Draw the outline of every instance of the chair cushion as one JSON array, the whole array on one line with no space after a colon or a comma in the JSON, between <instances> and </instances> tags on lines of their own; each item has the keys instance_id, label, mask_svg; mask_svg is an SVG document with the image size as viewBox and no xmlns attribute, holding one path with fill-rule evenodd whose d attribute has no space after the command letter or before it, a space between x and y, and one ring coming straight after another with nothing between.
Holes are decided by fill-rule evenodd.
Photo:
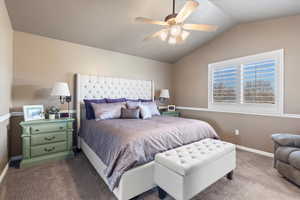
<instances>
[{"instance_id":1,"label":"chair cushion","mask_svg":"<svg viewBox=\"0 0 300 200\"><path fill-rule=\"evenodd\" d=\"M289 158L288 162L289 160L290 165L299 170L300 170L300 149L297 150L299 151L295 151L290 154Z\"/></svg>"},{"instance_id":2,"label":"chair cushion","mask_svg":"<svg viewBox=\"0 0 300 200\"><path fill-rule=\"evenodd\" d=\"M289 164L289 157L291 153L295 151L299 151L299 148L289 147L278 147L275 153L275 159L279 160L285 163Z\"/></svg>"},{"instance_id":3,"label":"chair cushion","mask_svg":"<svg viewBox=\"0 0 300 200\"><path fill-rule=\"evenodd\" d=\"M284 146L295 147L300 148L300 135L290 134L273 134L272 137L273 141L274 141L278 144L282 146Z\"/></svg>"}]
</instances>

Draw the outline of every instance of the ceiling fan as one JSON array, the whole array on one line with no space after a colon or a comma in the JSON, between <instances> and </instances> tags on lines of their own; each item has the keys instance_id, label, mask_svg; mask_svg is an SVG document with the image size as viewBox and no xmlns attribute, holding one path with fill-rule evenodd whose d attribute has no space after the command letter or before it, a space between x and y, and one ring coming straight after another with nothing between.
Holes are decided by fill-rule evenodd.
<instances>
[{"instance_id":1,"label":"ceiling fan","mask_svg":"<svg viewBox=\"0 0 300 200\"><path fill-rule=\"evenodd\" d=\"M195 11L199 4L197 1L193 0L187 0L185 4L179 13L175 13L175 0L173 0L173 10L172 14L171 14L166 17L164 21L159 21L146 18L142 17L138 17L134 20L139 23L153 24L158 25L165 26L165 28L151 35L146 37L144 40L149 40L155 38L159 38L163 41L168 41L169 44L177 44L182 42L186 40L190 34L187 30L191 30L211 32L216 31L218 27L214 25L198 24L185 24L184 22L190 15L193 11Z\"/></svg>"}]
</instances>

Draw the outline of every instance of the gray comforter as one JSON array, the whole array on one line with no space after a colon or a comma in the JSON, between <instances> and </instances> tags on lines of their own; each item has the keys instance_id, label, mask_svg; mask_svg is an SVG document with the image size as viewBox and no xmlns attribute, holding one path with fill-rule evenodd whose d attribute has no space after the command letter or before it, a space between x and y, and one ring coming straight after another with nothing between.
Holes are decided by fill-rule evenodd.
<instances>
[{"instance_id":1,"label":"gray comforter","mask_svg":"<svg viewBox=\"0 0 300 200\"><path fill-rule=\"evenodd\" d=\"M149 120L133 119L118 119L98 121L92 120L86 120L82 122L80 135L84 140L99 157L107 167L104 173L107 177L111 190L118 186L119 181L123 173L132 168L146 163L155 159L154 158L155 154L206 138L218 138L218 136L212 127L207 123L202 121L182 118L156 116Z\"/></svg>"}]
</instances>

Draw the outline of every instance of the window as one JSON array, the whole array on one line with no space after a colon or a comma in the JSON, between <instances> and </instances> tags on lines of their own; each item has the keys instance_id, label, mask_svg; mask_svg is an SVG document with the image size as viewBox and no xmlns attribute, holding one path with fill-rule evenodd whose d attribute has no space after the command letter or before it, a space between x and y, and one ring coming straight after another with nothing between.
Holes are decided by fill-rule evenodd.
<instances>
[{"instance_id":1,"label":"window","mask_svg":"<svg viewBox=\"0 0 300 200\"><path fill-rule=\"evenodd\" d=\"M278 50L261 54L234 59L211 64L209 66L209 109L217 110L220 111L265 114L282 114L283 112L283 50Z\"/></svg>"}]
</instances>

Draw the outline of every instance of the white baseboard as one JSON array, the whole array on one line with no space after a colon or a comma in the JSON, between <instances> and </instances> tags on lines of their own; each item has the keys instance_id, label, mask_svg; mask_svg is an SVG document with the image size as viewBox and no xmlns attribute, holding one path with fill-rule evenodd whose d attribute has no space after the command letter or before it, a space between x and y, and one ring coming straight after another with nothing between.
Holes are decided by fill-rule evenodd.
<instances>
[{"instance_id":1,"label":"white baseboard","mask_svg":"<svg viewBox=\"0 0 300 200\"><path fill-rule=\"evenodd\" d=\"M7 163L7 164L3 170L0 176L0 184L1 184L7 172L9 167L9 163Z\"/></svg>"},{"instance_id":2,"label":"white baseboard","mask_svg":"<svg viewBox=\"0 0 300 200\"><path fill-rule=\"evenodd\" d=\"M261 155L268 157L269 157L273 158L274 156L274 154L272 153L267 152L251 148L245 147L246 146L236 145L237 149L238 149L250 152Z\"/></svg>"}]
</instances>

